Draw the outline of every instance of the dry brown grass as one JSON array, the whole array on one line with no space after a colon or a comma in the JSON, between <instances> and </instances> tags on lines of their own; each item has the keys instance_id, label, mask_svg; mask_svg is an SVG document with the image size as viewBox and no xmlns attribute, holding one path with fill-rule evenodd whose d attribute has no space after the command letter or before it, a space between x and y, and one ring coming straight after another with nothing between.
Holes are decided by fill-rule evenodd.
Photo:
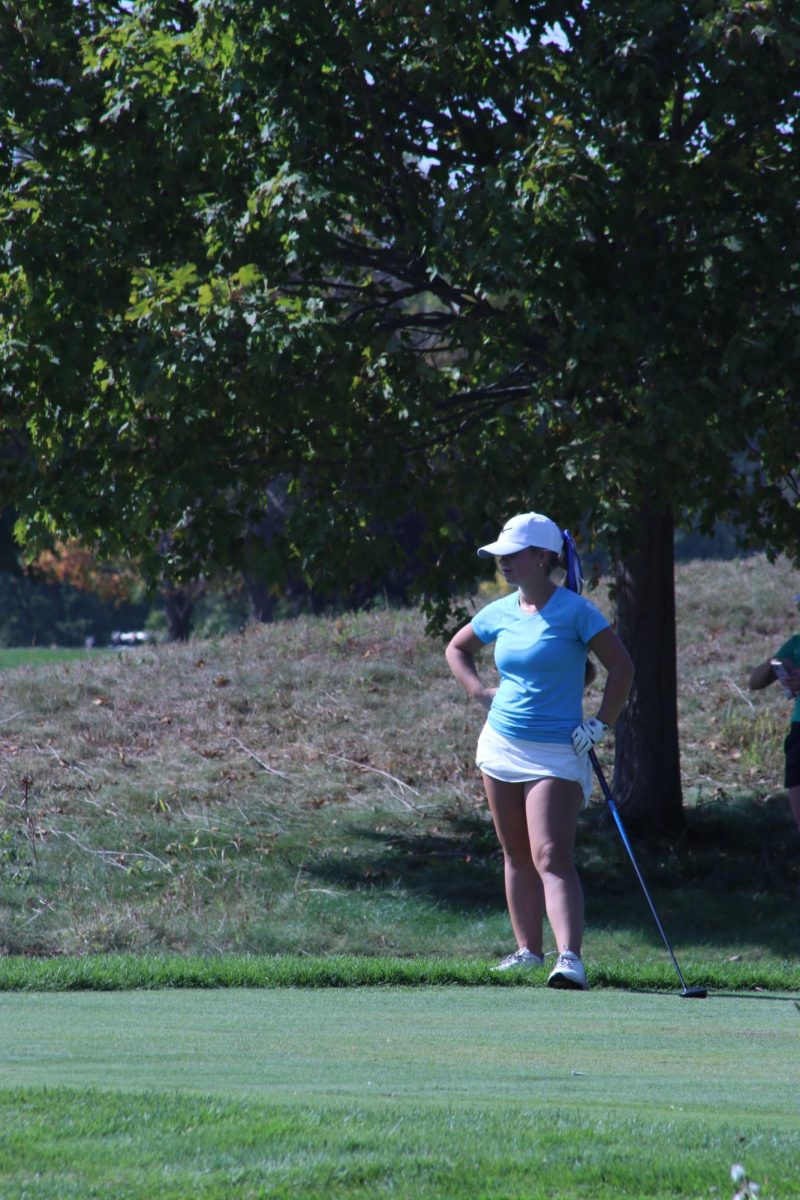
<instances>
[{"instance_id":1,"label":"dry brown grass","mask_svg":"<svg viewBox=\"0 0 800 1200\"><path fill-rule=\"evenodd\" d=\"M683 775L687 798L718 798L724 793L742 790L760 800L781 790L783 775L782 743L788 728L790 705L776 685L760 692L749 692L746 681L752 668L769 657L800 625L793 595L800 590L800 577L785 558L770 566L760 555L734 562L692 562L681 567L677 573L679 712Z\"/></svg>"},{"instance_id":2,"label":"dry brown grass","mask_svg":"<svg viewBox=\"0 0 800 1200\"><path fill-rule=\"evenodd\" d=\"M445 667L441 645L425 637L423 617L414 612L386 611L276 623L217 641L93 654L84 661L3 671L0 704L0 949L23 952L167 948L244 949L405 947L409 951L435 951L463 940L472 947L496 888L493 843L480 848L486 819L472 755L482 715L463 698ZM746 675L796 628L792 595L800 586L788 564L751 559L738 563L691 563L678 570L680 711L683 775L687 800L703 802L741 794L760 801L779 792L787 705L777 689L749 694ZM475 885L471 928L439 879L440 899L419 895L407 904L408 863L395 865L394 847L424 857L423 853L458 856L491 881ZM379 883L382 894L357 907L351 896ZM500 905L488 941L505 945ZM404 903L400 917L415 933L386 934ZM594 598L610 612L604 586Z\"/></svg>"},{"instance_id":3,"label":"dry brown grass","mask_svg":"<svg viewBox=\"0 0 800 1200\"><path fill-rule=\"evenodd\" d=\"M24 774L34 778L36 793L71 804L72 793L103 792L108 807L145 803L155 807L189 801L212 805L224 792L227 803L237 787L287 797L299 791L310 801L332 784L356 792L363 790L363 774L385 772L383 788L403 793L418 783L451 780L459 765L446 743L452 719L452 689L441 664L439 649L424 638L421 618L415 614L360 614L331 621L309 619L258 627L224 641L98 654L84 662L9 672L4 676L4 707L20 714L6 721L2 734L3 789L16 792ZM402 695L402 735L393 719ZM438 689L449 719L430 692Z\"/></svg>"},{"instance_id":4,"label":"dry brown grass","mask_svg":"<svg viewBox=\"0 0 800 1200\"><path fill-rule=\"evenodd\" d=\"M427 640L419 614L390 612L294 621L256 628L222 641L94 654L85 661L4 672L0 733L0 863L8 890L6 949L81 950L156 946L184 948L208 937L201 928L217 923L216 948L227 949L241 936L247 949L283 945L274 928L281 887L297 901L314 887L308 863L340 845L356 815L366 812L419 820L439 807L468 808L479 801L479 791L469 753L478 714L467 715L444 666L440 646ZM241 933L258 923L260 934Z\"/></svg>"}]
</instances>

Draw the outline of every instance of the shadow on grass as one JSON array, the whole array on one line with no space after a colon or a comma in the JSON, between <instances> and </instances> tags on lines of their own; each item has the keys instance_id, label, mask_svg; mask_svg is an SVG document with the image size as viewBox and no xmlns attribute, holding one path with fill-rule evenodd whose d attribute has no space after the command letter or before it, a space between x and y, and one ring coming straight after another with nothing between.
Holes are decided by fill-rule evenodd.
<instances>
[{"instance_id":1,"label":"shadow on grass","mask_svg":"<svg viewBox=\"0 0 800 1200\"><path fill-rule=\"evenodd\" d=\"M800 1005L793 995L774 995L762 990L758 992L731 991L712 989L709 993L709 998L718 999L727 999L739 1001L743 1000L761 1002L776 1002L793 1004L800 1012Z\"/></svg>"},{"instance_id":2,"label":"shadow on grass","mask_svg":"<svg viewBox=\"0 0 800 1200\"><path fill-rule=\"evenodd\" d=\"M764 803L731 798L688 811L685 829L677 839L631 838L634 853L662 922L673 942L761 945L789 957L800 953L797 911L800 892L800 837L790 818L785 797L776 795ZM434 822L387 822L375 828L354 822L347 827L362 849L306 864L306 871L329 885L357 890L402 889L405 893L469 915L503 906L502 857L488 816L459 813L440 813ZM581 820L576 857L592 925L620 933L634 933L661 946L659 933L623 844L605 806L595 805Z\"/></svg>"},{"instance_id":3,"label":"shadow on grass","mask_svg":"<svg viewBox=\"0 0 800 1200\"><path fill-rule=\"evenodd\" d=\"M353 839L373 849L337 856L330 855L313 865L306 864L306 871L331 885L353 888L401 888L407 893L465 912L495 908L502 899L502 860L492 826L480 817L457 815L439 819L423 828L411 825L373 828L352 822L348 827Z\"/></svg>"}]
</instances>

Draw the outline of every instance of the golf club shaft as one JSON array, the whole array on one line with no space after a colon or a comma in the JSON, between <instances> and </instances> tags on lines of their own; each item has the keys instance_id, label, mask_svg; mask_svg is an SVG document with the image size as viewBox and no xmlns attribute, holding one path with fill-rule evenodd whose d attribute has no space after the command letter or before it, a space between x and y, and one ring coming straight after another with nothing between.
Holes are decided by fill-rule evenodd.
<instances>
[{"instance_id":1,"label":"golf club shaft","mask_svg":"<svg viewBox=\"0 0 800 1200\"><path fill-rule=\"evenodd\" d=\"M616 805L593 748L588 751L591 763L599 782L612 815L646 898L659 931L668 951L684 992L688 991L687 986L671 945L657 913L656 909L638 865L632 848L619 815Z\"/></svg>"}]
</instances>

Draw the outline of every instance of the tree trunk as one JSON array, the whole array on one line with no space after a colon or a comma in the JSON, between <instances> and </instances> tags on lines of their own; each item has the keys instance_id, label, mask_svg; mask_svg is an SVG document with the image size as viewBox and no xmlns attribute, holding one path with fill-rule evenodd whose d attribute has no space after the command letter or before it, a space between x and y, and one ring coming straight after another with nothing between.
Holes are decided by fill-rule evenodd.
<instances>
[{"instance_id":1,"label":"tree trunk","mask_svg":"<svg viewBox=\"0 0 800 1200\"><path fill-rule=\"evenodd\" d=\"M636 548L616 569L616 598L619 635L634 660L636 673L630 699L616 726L616 750L613 792L620 812L629 827L653 833L675 833L681 829L683 820L677 704L676 626L674 580L674 522L671 510L657 511L645 506L640 513Z\"/></svg>"},{"instance_id":2,"label":"tree trunk","mask_svg":"<svg viewBox=\"0 0 800 1200\"><path fill-rule=\"evenodd\" d=\"M254 619L258 622L269 623L274 619L276 601L273 591L268 583L247 572L243 572L242 577L248 592L252 606Z\"/></svg>"},{"instance_id":3,"label":"tree trunk","mask_svg":"<svg viewBox=\"0 0 800 1200\"><path fill-rule=\"evenodd\" d=\"M163 590L162 594L168 625L168 638L169 642L187 641L190 636L195 604L195 597L191 589L176 587L170 587Z\"/></svg>"}]
</instances>

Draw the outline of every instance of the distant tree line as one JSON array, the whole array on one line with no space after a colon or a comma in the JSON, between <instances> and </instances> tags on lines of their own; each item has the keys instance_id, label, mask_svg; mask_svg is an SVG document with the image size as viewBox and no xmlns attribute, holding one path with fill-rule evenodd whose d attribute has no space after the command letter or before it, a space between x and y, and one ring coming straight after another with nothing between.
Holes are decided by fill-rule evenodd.
<instances>
[{"instance_id":1,"label":"distant tree line","mask_svg":"<svg viewBox=\"0 0 800 1200\"><path fill-rule=\"evenodd\" d=\"M117 632L142 630L169 641L187 640L190 636L218 636L239 631L249 624L291 618L302 613L323 614L380 604L410 604L414 573L408 568L382 581L365 574L361 587L341 596L317 595L305 586L295 586L277 595L266 580L240 575L163 590L148 589L141 579L133 587L105 586L96 578L100 569L89 551L81 551L79 566L91 562L91 570L82 574L66 558L55 571L56 554L42 555L34 565L25 565L12 534L13 514L8 510L0 516L0 646L86 645L108 646ZM694 558L735 558L740 552L735 529L721 526L709 537L692 530L676 538L676 560L683 561ZM602 552L592 557L591 568L598 573L609 571L610 557Z\"/></svg>"}]
</instances>

